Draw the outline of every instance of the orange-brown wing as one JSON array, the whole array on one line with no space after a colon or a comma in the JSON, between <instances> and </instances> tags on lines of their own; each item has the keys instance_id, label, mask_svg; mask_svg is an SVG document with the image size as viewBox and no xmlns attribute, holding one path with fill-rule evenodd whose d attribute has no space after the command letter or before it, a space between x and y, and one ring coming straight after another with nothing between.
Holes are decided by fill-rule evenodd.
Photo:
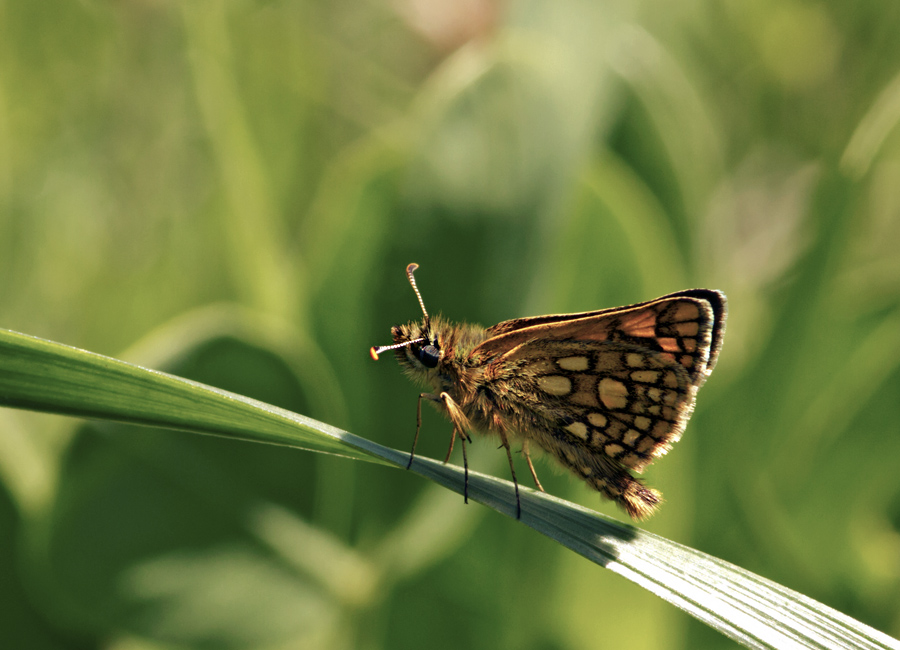
<instances>
[{"instance_id":1,"label":"orange-brown wing","mask_svg":"<svg viewBox=\"0 0 900 650\"><path fill-rule=\"evenodd\" d=\"M578 468L596 461L591 454L600 454L638 472L669 449L679 439L692 412L697 389L712 370L721 342L725 313L724 295L714 291L694 290L665 296L656 300L627 307L580 314L541 317L505 322L487 331L492 336L474 349L471 355L486 364L488 374L505 373L518 394L536 397L530 407L549 427L552 437L535 439L567 465ZM580 460L567 458L573 452Z\"/></svg>"},{"instance_id":2,"label":"orange-brown wing","mask_svg":"<svg viewBox=\"0 0 900 650\"><path fill-rule=\"evenodd\" d=\"M687 370L691 383L699 387L714 367L721 345L726 314L726 302L724 294L715 290L695 289L670 294L654 300L624 307L572 314L534 317L505 321L486 330L487 339L472 351L471 358L488 360L502 354L510 359L515 358L517 349L532 341L547 341L618 342L643 348L659 353L664 358L679 363Z\"/></svg>"}]
</instances>

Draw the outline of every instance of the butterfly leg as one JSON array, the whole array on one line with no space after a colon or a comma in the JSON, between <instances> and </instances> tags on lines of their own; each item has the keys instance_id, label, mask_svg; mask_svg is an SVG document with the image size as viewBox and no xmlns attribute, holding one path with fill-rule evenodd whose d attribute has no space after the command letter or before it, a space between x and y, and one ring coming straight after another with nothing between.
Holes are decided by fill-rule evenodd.
<instances>
[{"instance_id":1,"label":"butterfly leg","mask_svg":"<svg viewBox=\"0 0 900 650\"><path fill-rule=\"evenodd\" d=\"M433 394L427 393L421 393L418 398L417 405L417 422L415 435L409 460L407 465L407 469L410 469L413 461L421 426L421 410L422 398L434 401L441 401L441 398ZM451 441L451 450L452 448L452 439Z\"/></svg>"},{"instance_id":2,"label":"butterfly leg","mask_svg":"<svg viewBox=\"0 0 900 650\"><path fill-rule=\"evenodd\" d=\"M443 462L445 463L449 461L451 455L454 447L454 443L457 436L458 435L464 446L465 442L471 442L471 437L464 432L454 427L451 437L450 445L447 453ZM465 456L465 447L463 447L464 451Z\"/></svg>"},{"instance_id":3,"label":"butterfly leg","mask_svg":"<svg viewBox=\"0 0 900 650\"><path fill-rule=\"evenodd\" d=\"M442 392L437 400L442 401L447 413L454 427L451 439L450 447L444 462L448 461L452 452L454 442L458 434L462 444L464 464L464 502L468 503L468 464L466 450L466 442L470 442L471 439L466 432L472 427L467 417L460 407L447 392Z\"/></svg>"},{"instance_id":4,"label":"butterfly leg","mask_svg":"<svg viewBox=\"0 0 900 650\"><path fill-rule=\"evenodd\" d=\"M468 468L466 448L466 442L472 440L462 431L460 431L454 426L448 451L443 463L447 463L452 453L454 445L457 436L458 434L463 448L464 469L464 502L468 503L467 497L468 495Z\"/></svg>"},{"instance_id":5,"label":"butterfly leg","mask_svg":"<svg viewBox=\"0 0 900 650\"><path fill-rule=\"evenodd\" d=\"M460 438L463 452L464 466L464 503L467 504L468 502L468 466L466 450L466 445L467 437L464 432L460 432Z\"/></svg>"},{"instance_id":6,"label":"butterfly leg","mask_svg":"<svg viewBox=\"0 0 900 650\"><path fill-rule=\"evenodd\" d=\"M512 454L508 439L505 431L501 429L499 432L502 444L506 451L508 459L515 490L516 500L516 518L521 519L521 506L518 482L516 476Z\"/></svg>"},{"instance_id":7,"label":"butterfly leg","mask_svg":"<svg viewBox=\"0 0 900 650\"><path fill-rule=\"evenodd\" d=\"M522 452L526 460L535 484L538 489L542 492L546 492L542 486L538 478L530 456L530 450L528 440L524 439L523 441Z\"/></svg>"},{"instance_id":8,"label":"butterfly leg","mask_svg":"<svg viewBox=\"0 0 900 650\"><path fill-rule=\"evenodd\" d=\"M443 462L446 463L448 462L452 453L454 446L455 440L457 436L457 430L454 426L451 436L450 444L447 453Z\"/></svg>"}]
</instances>

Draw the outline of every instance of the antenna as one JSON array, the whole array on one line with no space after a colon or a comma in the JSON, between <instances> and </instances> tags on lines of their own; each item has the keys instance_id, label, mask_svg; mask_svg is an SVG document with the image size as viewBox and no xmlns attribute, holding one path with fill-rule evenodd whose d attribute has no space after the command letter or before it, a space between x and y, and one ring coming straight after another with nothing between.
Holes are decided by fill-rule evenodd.
<instances>
[{"instance_id":1,"label":"antenna","mask_svg":"<svg viewBox=\"0 0 900 650\"><path fill-rule=\"evenodd\" d=\"M418 269L418 264L412 263L407 266L406 271L407 276L417 298L424 315L424 329L427 331L429 327L430 319L419 291L416 284L413 273ZM377 361L382 352L403 347L426 340L423 336L421 338L387 346L373 346L370 350L370 355L372 359Z\"/></svg>"},{"instance_id":2,"label":"antenna","mask_svg":"<svg viewBox=\"0 0 900 650\"><path fill-rule=\"evenodd\" d=\"M423 338L420 338L397 344L386 346L373 346L370 350L370 355L372 359L377 361L379 358L379 354L385 351L408 346L414 343L420 342L426 340Z\"/></svg>"},{"instance_id":3,"label":"antenna","mask_svg":"<svg viewBox=\"0 0 900 650\"><path fill-rule=\"evenodd\" d=\"M407 266L406 271L409 281L416 295L424 315L426 330L430 319L415 281L413 273L419 268L418 264L412 263Z\"/></svg>"}]
</instances>

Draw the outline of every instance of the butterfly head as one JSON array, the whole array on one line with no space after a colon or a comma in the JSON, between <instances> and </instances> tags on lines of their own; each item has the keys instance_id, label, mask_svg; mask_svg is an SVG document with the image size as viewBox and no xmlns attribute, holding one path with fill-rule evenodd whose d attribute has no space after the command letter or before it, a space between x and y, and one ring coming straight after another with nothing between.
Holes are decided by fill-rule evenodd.
<instances>
[{"instance_id":1,"label":"butterfly head","mask_svg":"<svg viewBox=\"0 0 900 650\"><path fill-rule=\"evenodd\" d=\"M392 327L393 344L385 349L394 349L397 358L401 365L410 366L414 369L421 369L426 370L436 368L442 357L442 351L438 336L431 331L430 323L420 322L415 322L404 325Z\"/></svg>"},{"instance_id":2,"label":"butterfly head","mask_svg":"<svg viewBox=\"0 0 900 650\"><path fill-rule=\"evenodd\" d=\"M377 361L380 353L393 349L397 358L401 365L412 370L427 371L436 368L442 357L442 352L439 338L432 327L432 323L416 285L413 274L419 265L413 263L407 266L407 276L422 308L423 318L421 322L415 322L404 325L394 326L392 330L393 344L386 346L373 346L370 350L370 356Z\"/></svg>"}]
</instances>

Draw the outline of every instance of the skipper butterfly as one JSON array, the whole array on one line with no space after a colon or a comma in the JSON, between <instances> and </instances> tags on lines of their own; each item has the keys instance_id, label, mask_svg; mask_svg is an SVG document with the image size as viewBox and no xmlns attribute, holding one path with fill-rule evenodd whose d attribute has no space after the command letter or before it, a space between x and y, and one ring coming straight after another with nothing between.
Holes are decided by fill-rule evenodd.
<instances>
[{"instance_id":1,"label":"skipper butterfly","mask_svg":"<svg viewBox=\"0 0 900 650\"><path fill-rule=\"evenodd\" d=\"M726 313L726 299L722 292L704 289L685 290L635 305L588 312L508 320L487 329L474 325L449 323L440 317L430 318L412 274L419 266L411 263L406 272L423 312L423 320L392 327L393 345L371 347L371 357L392 349L403 370L415 381L432 389L418 395L416 431L407 469L411 466L420 429L422 399L432 402L451 421L453 428L446 463L458 436L462 442L467 494L468 474L466 447L473 433L496 435L506 451L517 497L517 518L522 512L510 441L518 440L537 489L543 490L529 454L534 446L541 448L587 484L620 505L634 520L651 516L661 501L661 494L633 476L668 451L681 436L694 407L696 392L714 368L722 342Z\"/></svg>"}]
</instances>

